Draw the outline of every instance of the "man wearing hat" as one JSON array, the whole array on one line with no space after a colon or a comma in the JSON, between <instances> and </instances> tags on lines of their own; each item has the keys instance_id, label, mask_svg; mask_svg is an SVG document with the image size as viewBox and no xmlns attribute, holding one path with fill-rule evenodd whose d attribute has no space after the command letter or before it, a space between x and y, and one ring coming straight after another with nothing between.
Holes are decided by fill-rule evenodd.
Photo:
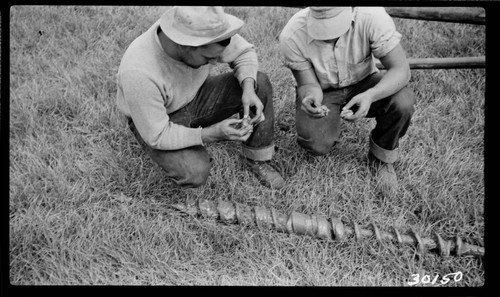
<instances>
[{"instance_id":1,"label":"man wearing hat","mask_svg":"<svg viewBox=\"0 0 500 297\"><path fill-rule=\"evenodd\" d=\"M397 189L398 181L393 165L398 158L399 139L406 134L414 109L415 100L413 93L406 87L410 78L409 66L404 52L400 44L401 34L397 32L393 21L383 7L309 7L298 12L290 19L280 35L280 47L286 67L290 68L297 84L296 93L296 124L298 143L307 151L315 155L325 155L340 139L340 120L354 121L363 117L376 118L376 125L370 134L368 159L371 168L376 170L378 188L385 193L390 193ZM386 71L380 72L375 65L374 57L380 60Z\"/></svg>"},{"instance_id":2,"label":"man wearing hat","mask_svg":"<svg viewBox=\"0 0 500 297\"><path fill-rule=\"evenodd\" d=\"M184 187L198 187L206 183L211 165L211 159L206 149L206 144L215 141L229 140L241 142L243 158L249 169L254 172L262 183L272 188L281 188L284 184L283 178L269 163L274 154L272 88L266 75L258 71L258 62L254 47L237 34L244 22L224 12L221 7L174 7L168 11L144 33L133 41L127 49L121 61L117 76L117 107L127 117L130 128L146 152L166 173L177 184ZM211 76L210 71L212 65L220 62L229 64L233 71L229 73ZM240 112L240 120L231 116Z\"/></svg>"}]
</instances>

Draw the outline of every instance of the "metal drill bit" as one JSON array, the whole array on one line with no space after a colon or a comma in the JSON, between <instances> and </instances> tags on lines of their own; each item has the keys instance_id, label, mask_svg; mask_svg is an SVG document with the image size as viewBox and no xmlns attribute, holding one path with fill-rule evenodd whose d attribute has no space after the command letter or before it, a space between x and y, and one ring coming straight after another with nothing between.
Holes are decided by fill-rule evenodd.
<instances>
[{"instance_id":1,"label":"metal drill bit","mask_svg":"<svg viewBox=\"0 0 500 297\"><path fill-rule=\"evenodd\" d=\"M454 240L444 240L439 234L435 233L433 238L423 238L414 229L408 234L401 234L395 227L391 233L379 229L375 223L371 222L371 228L362 228L356 222L352 222L352 227L346 226L339 218L305 214L297 212L292 212L288 215L279 212L272 208L257 206L252 207L229 201L212 201L204 199L189 199L183 204L174 204L173 208L194 216L198 215L207 218L216 219L228 224L238 224L275 230L279 232L292 234L307 235L327 240L344 240L349 236L354 237L357 241L364 238L375 237L378 242L389 241L395 241L401 245L405 244L416 246L421 254L429 250L437 249L442 256L449 256L453 250L456 256L467 255L484 256L484 247L464 243L458 235Z\"/></svg>"}]
</instances>

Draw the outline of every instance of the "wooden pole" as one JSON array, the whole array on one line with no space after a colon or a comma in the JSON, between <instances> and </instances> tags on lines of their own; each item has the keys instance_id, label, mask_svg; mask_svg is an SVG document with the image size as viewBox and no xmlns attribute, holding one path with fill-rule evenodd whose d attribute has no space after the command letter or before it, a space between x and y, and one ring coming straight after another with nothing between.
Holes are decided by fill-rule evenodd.
<instances>
[{"instance_id":1,"label":"wooden pole","mask_svg":"<svg viewBox=\"0 0 500 297\"><path fill-rule=\"evenodd\" d=\"M409 58L408 61L410 65L410 69L464 69L481 68L485 68L485 56L480 56L478 57L464 57L442 58ZM382 69L386 69L380 62L376 60L376 64L377 68Z\"/></svg>"},{"instance_id":2,"label":"wooden pole","mask_svg":"<svg viewBox=\"0 0 500 297\"><path fill-rule=\"evenodd\" d=\"M452 22L484 25L486 22L485 12L484 8L478 7L385 7L387 13L393 17L402 18L425 20L435 21Z\"/></svg>"},{"instance_id":3,"label":"wooden pole","mask_svg":"<svg viewBox=\"0 0 500 297\"><path fill-rule=\"evenodd\" d=\"M389 15L396 18L402 18L423 20L434 21L451 22L486 25L486 14L484 8L480 7L384 7ZM291 6L291 7L304 9L308 6Z\"/></svg>"}]
</instances>

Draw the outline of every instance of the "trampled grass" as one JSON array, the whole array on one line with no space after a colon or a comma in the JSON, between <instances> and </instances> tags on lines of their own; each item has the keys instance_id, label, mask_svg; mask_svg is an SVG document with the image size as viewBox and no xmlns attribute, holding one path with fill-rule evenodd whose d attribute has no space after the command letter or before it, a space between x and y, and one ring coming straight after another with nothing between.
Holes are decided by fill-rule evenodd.
<instances>
[{"instance_id":1,"label":"trampled grass","mask_svg":"<svg viewBox=\"0 0 500 297\"><path fill-rule=\"evenodd\" d=\"M340 242L325 242L310 237L284 234L190 217L168 207L189 197L230 200L245 204L272 207L281 212L297 211L310 214L335 215L347 223L356 222L363 225L373 221L386 231L395 225L402 233L413 227L427 237L436 231L448 238L459 236L469 243L484 245L484 134L485 70L413 70L410 85L417 97L416 111L407 135L401 142L401 158L396 166L402 189L393 197L383 197L375 191L364 159L368 148L368 135L375 122L369 119L343 124L342 141L326 156L315 158L307 155L296 143L294 116L294 84L291 73L281 65L277 38L282 28L297 9L278 7L233 7L225 10L247 21L242 35L255 45L260 58L260 70L268 74L274 87L276 156L274 162L287 179L287 185L279 192L264 187L240 164L238 143L229 142L209 145L214 164L207 185L200 189L184 190L175 186L141 150L115 107L115 74L121 57L129 43L146 29L165 11L164 7L19 6L11 8L10 45L10 283L17 285L115 284L140 285L225 285L406 286L413 274L440 276L461 271L463 279L445 286L482 286L485 276L483 259L470 256L444 258L434 253L420 254L411 246L398 247L391 242L377 243L374 239ZM483 26L395 19L409 57L436 57L485 55L485 30ZM226 71L223 66L214 71Z\"/></svg>"}]
</instances>

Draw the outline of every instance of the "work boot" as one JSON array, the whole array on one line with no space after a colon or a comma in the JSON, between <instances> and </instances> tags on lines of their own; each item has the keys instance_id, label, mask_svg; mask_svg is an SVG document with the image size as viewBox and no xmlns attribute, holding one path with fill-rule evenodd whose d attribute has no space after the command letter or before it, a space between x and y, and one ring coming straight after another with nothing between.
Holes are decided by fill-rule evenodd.
<instances>
[{"instance_id":1,"label":"work boot","mask_svg":"<svg viewBox=\"0 0 500 297\"><path fill-rule=\"evenodd\" d=\"M397 191L399 185L396 173L392 164L390 163L386 163L378 159L370 152L368 154L368 161L370 168L376 176L376 184L377 190L381 191L385 196L389 195Z\"/></svg>"},{"instance_id":2,"label":"work boot","mask_svg":"<svg viewBox=\"0 0 500 297\"><path fill-rule=\"evenodd\" d=\"M250 170L252 172L256 175L259 181L264 185L271 188L278 189L283 188L285 181L276 169L271 166L269 162L263 161L256 161L244 158L246 159L246 163Z\"/></svg>"}]
</instances>

